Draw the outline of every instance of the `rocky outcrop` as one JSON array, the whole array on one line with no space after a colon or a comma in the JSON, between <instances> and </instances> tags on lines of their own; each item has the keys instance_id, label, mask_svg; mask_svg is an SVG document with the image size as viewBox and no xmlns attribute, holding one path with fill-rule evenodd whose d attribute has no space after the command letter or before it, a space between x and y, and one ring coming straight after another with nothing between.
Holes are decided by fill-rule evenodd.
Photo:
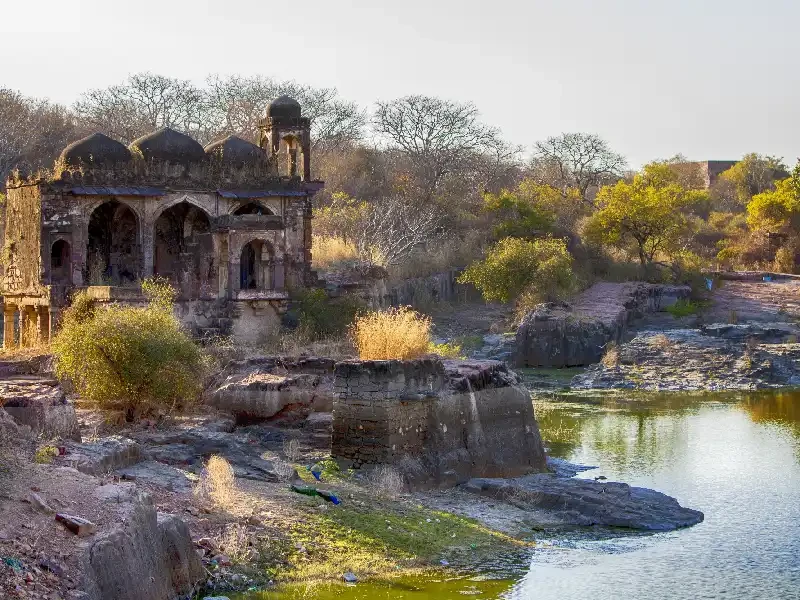
<instances>
[{"instance_id":1,"label":"rocky outcrop","mask_svg":"<svg viewBox=\"0 0 800 600\"><path fill-rule=\"evenodd\" d=\"M463 486L465 490L511 504L524 510L551 511L563 524L579 526L599 525L653 531L667 531L696 524L704 520L703 512L683 507L674 498L650 489L635 487L622 483L569 478L542 473L509 480L480 478L473 479Z\"/></svg>"},{"instance_id":2,"label":"rocky outcrop","mask_svg":"<svg viewBox=\"0 0 800 600\"><path fill-rule=\"evenodd\" d=\"M441 361L437 359L421 359L412 361L346 361L336 364L336 397L333 410L332 456L351 461L357 466L369 464L390 464L401 470L411 485L416 487L453 485L477 476L510 477L545 469L545 457L529 393L521 386L519 377L503 363L492 361Z\"/></svg>"},{"instance_id":3,"label":"rocky outcrop","mask_svg":"<svg viewBox=\"0 0 800 600\"><path fill-rule=\"evenodd\" d=\"M572 379L572 389L607 389L611 388L674 391L715 390L743 390L800 385L800 328L788 323L752 324L715 324L697 329L683 329L639 332L633 339L619 348L616 361L594 365Z\"/></svg>"},{"instance_id":4,"label":"rocky outcrop","mask_svg":"<svg viewBox=\"0 0 800 600\"><path fill-rule=\"evenodd\" d=\"M619 342L631 321L647 312L663 310L681 298L688 298L691 290L688 286L675 286L657 285L637 282L620 284L603 282L596 284L581 294L571 303L548 303L539 305L524 317L516 333L516 347L515 362L518 366L531 367L567 367L589 365L600 361L609 342Z\"/></svg>"},{"instance_id":5,"label":"rocky outcrop","mask_svg":"<svg viewBox=\"0 0 800 600\"><path fill-rule=\"evenodd\" d=\"M313 411L330 412L333 400L333 371L335 362L331 359L317 358L299 358L262 357L230 363L214 381L207 395L207 403L221 410L232 413L239 420L270 419L290 409L301 418Z\"/></svg>"},{"instance_id":6,"label":"rocky outcrop","mask_svg":"<svg viewBox=\"0 0 800 600\"><path fill-rule=\"evenodd\" d=\"M82 443L69 443L65 444L66 453L57 459L59 463L72 467L83 473L91 475L99 475L130 466L145 459L141 446L134 441L120 436L111 436L94 442Z\"/></svg>"},{"instance_id":7,"label":"rocky outcrop","mask_svg":"<svg viewBox=\"0 0 800 600\"><path fill-rule=\"evenodd\" d=\"M0 404L17 424L30 427L34 434L47 438L54 438L80 440L80 431L74 407L67 399L57 380L37 375L14 375L0 380Z\"/></svg>"},{"instance_id":8,"label":"rocky outcrop","mask_svg":"<svg viewBox=\"0 0 800 600\"><path fill-rule=\"evenodd\" d=\"M139 600L143 598L150 600L172 600L193 591L195 584L204 578L204 570L200 559L195 550L186 524L174 515L158 514L148 495L137 493L133 487L103 486L117 488L116 500L121 514L121 523L110 531L98 533L84 544L82 561L84 578L82 589L86 600Z\"/></svg>"}]
</instances>

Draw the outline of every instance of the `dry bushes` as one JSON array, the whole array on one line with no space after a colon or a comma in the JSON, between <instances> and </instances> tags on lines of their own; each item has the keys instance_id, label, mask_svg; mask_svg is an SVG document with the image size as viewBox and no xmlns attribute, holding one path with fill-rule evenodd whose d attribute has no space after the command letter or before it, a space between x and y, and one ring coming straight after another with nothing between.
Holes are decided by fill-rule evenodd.
<instances>
[{"instance_id":1,"label":"dry bushes","mask_svg":"<svg viewBox=\"0 0 800 600\"><path fill-rule=\"evenodd\" d=\"M312 239L312 250L313 264L314 268L324 271L329 270L344 263L351 263L359 261L359 254L358 250L354 244L340 237L334 237L314 235Z\"/></svg>"},{"instance_id":2,"label":"dry bushes","mask_svg":"<svg viewBox=\"0 0 800 600\"><path fill-rule=\"evenodd\" d=\"M360 358L364 360L412 359L421 357L428 353L432 323L430 318L407 307L402 307L367 313L358 317L351 328L351 336Z\"/></svg>"},{"instance_id":3,"label":"dry bushes","mask_svg":"<svg viewBox=\"0 0 800 600\"><path fill-rule=\"evenodd\" d=\"M372 488L378 492L382 497L390 499L395 499L401 495L405 490L405 480L399 471L388 465L377 465L369 475L368 480Z\"/></svg>"},{"instance_id":4,"label":"dry bushes","mask_svg":"<svg viewBox=\"0 0 800 600\"><path fill-rule=\"evenodd\" d=\"M618 345L612 341L607 344L605 353L601 359L603 366L607 368L617 368L620 363L620 350Z\"/></svg>"},{"instance_id":5,"label":"dry bushes","mask_svg":"<svg viewBox=\"0 0 800 600\"><path fill-rule=\"evenodd\" d=\"M215 505L220 508L229 508L235 505L238 494L233 469L226 459L217 455L212 455L205 468L199 483L195 491L198 496L209 499Z\"/></svg>"}]
</instances>

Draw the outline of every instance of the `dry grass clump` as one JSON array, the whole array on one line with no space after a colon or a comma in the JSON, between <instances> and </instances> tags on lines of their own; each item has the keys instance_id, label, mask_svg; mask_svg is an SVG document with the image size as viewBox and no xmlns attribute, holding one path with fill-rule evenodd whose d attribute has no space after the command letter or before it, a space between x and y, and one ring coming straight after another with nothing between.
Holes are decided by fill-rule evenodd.
<instances>
[{"instance_id":1,"label":"dry grass clump","mask_svg":"<svg viewBox=\"0 0 800 600\"><path fill-rule=\"evenodd\" d=\"M672 343L668 337L664 334L658 334L649 338L648 341L649 345L662 350L666 350L672 346Z\"/></svg>"},{"instance_id":2,"label":"dry grass clump","mask_svg":"<svg viewBox=\"0 0 800 600\"><path fill-rule=\"evenodd\" d=\"M293 462L297 462L300 458L301 454L300 449L300 445L299 440L293 438L289 438L284 441L283 446L283 450L286 457L289 461Z\"/></svg>"},{"instance_id":3,"label":"dry grass clump","mask_svg":"<svg viewBox=\"0 0 800 600\"><path fill-rule=\"evenodd\" d=\"M619 366L620 362L620 351L618 345L614 342L609 342L606 347L606 350L600 362L607 368L615 368Z\"/></svg>"},{"instance_id":4,"label":"dry grass clump","mask_svg":"<svg viewBox=\"0 0 800 600\"><path fill-rule=\"evenodd\" d=\"M407 307L401 307L367 313L357 317L351 328L351 336L359 356L363 360L380 360L399 359L404 360L418 358L428 353L432 323L430 317L421 314Z\"/></svg>"},{"instance_id":5,"label":"dry grass clump","mask_svg":"<svg viewBox=\"0 0 800 600\"><path fill-rule=\"evenodd\" d=\"M398 470L388 465L378 465L373 469L368 478L372 488L378 492L378 494L385 498L392 499L398 498L405 490L405 482L403 477Z\"/></svg>"},{"instance_id":6,"label":"dry grass clump","mask_svg":"<svg viewBox=\"0 0 800 600\"><path fill-rule=\"evenodd\" d=\"M315 235L312 238L312 248L313 266L317 269L326 270L342 263L356 261L359 259L359 254L355 245L339 237L334 237Z\"/></svg>"},{"instance_id":7,"label":"dry grass clump","mask_svg":"<svg viewBox=\"0 0 800 600\"><path fill-rule=\"evenodd\" d=\"M223 509L230 508L235 505L238 494L236 487L234 471L229 462L224 458L218 455L212 455L207 464L197 488L196 492L199 496L207 498L216 506Z\"/></svg>"}]
</instances>

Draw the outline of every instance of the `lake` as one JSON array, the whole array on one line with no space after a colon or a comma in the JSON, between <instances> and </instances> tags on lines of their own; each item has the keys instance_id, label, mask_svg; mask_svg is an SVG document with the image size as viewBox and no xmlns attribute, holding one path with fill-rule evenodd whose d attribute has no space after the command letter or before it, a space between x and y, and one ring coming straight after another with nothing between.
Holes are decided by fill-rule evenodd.
<instances>
[{"instance_id":1,"label":"lake","mask_svg":"<svg viewBox=\"0 0 800 600\"><path fill-rule=\"evenodd\" d=\"M288 600L297 598L348 599L396 598L414 600L463 598L550 599L687 599L716 598L779 599L800 598L800 390L738 394L616 394L604 396L552 395L536 399L537 418L550 455L598 468L579 475L586 478L602 477L658 490L677 498L681 504L705 512L705 522L691 528L660 534L626 534L592 531L532 535L540 544L527 558L525 571L499 577L491 572L469 578L403 578L390 582L363 582L351 587L337 584L311 588L302 586L246 596L251 599Z\"/></svg>"}]
</instances>

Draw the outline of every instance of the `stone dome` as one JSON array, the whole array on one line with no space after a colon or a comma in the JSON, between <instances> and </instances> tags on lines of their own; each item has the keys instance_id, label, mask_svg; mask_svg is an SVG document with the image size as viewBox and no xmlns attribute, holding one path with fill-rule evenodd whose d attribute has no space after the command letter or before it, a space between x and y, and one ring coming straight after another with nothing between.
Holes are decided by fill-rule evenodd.
<instances>
[{"instance_id":1,"label":"stone dome","mask_svg":"<svg viewBox=\"0 0 800 600\"><path fill-rule=\"evenodd\" d=\"M267 108L267 117L276 118L300 118L302 112L300 104L294 99L286 95L282 95L271 102Z\"/></svg>"},{"instance_id":2,"label":"stone dome","mask_svg":"<svg viewBox=\"0 0 800 600\"><path fill-rule=\"evenodd\" d=\"M58 161L70 166L76 166L82 163L113 163L126 162L131 159L131 152L121 143L116 141L101 133L95 133L70 144L62 151Z\"/></svg>"},{"instance_id":3,"label":"stone dome","mask_svg":"<svg viewBox=\"0 0 800 600\"><path fill-rule=\"evenodd\" d=\"M137 139L130 144L129 149L140 152L146 160L156 159L155 160L183 163L202 161L207 157L203 148L196 140L189 136L167 127L163 127Z\"/></svg>"},{"instance_id":4,"label":"stone dome","mask_svg":"<svg viewBox=\"0 0 800 600\"><path fill-rule=\"evenodd\" d=\"M213 142L205 147L205 153L210 156L218 156L224 164L261 164L265 163L267 159L265 151L260 147L234 135L230 135L222 139Z\"/></svg>"}]
</instances>

